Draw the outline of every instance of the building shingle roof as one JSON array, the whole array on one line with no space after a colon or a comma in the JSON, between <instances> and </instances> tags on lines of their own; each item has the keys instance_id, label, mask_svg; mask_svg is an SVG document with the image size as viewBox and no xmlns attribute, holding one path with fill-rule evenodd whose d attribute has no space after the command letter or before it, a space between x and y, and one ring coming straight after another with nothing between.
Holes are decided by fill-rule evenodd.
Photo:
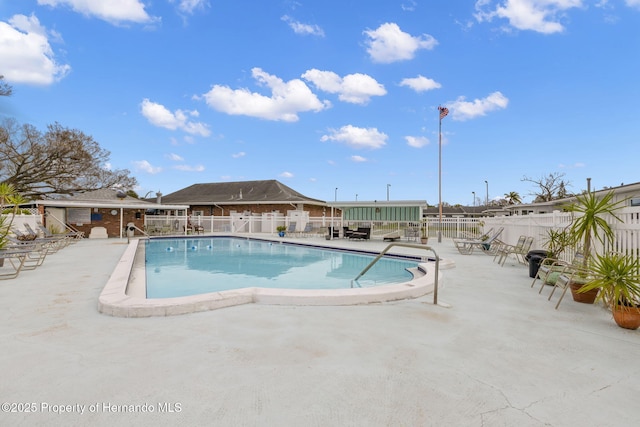
<instances>
[{"instance_id":1,"label":"building shingle roof","mask_svg":"<svg viewBox=\"0 0 640 427\"><path fill-rule=\"evenodd\" d=\"M198 205L218 204L220 205L231 204L266 203L309 203L324 204L324 201L307 197L276 180L258 180L256 181L249 181L214 183L206 183L194 184L181 190L162 196L162 203Z\"/></svg>"}]
</instances>

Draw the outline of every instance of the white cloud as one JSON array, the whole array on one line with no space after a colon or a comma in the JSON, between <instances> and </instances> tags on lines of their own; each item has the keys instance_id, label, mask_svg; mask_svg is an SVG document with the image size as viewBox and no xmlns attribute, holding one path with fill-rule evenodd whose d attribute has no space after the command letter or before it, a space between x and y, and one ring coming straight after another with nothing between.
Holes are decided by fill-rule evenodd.
<instances>
[{"instance_id":1,"label":"white cloud","mask_svg":"<svg viewBox=\"0 0 640 427\"><path fill-rule=\"evenodd\" d=\"M338 93L341 101L358 104L367 104L372 96L382 96L387 93L384 86L371 77L365 74L356 73L347 75L343 78L334 72L312 69L305 72L301 77L306 80L314 84L318 89L331 93Z\"/></svg>"},{"instance_id":2,"label":"white cloud","mask_svg":"<svg viewBox=\"0 0 640 427\"><path fill-rule=\"evenodd\" d=\"M192 165L187 165L181 164L183 165L177 165L173 166L173 169L189 172L201 172L205 170L205 167L202 165L190 166Z\"/></svg>"},{"instance_id":3,"label":"white cloud","mask_svg":"<svg viewBox=\"0 0 640 427\"><path fill-rule=\"evenodd\" d=\"M422 92L435 89L441 88L441 84L431 79L425 77L419 74L416 78L406 78L401 81L400 86L406 86L412 89L417 92Z\"/></svg>"},{"instance_id":4,"label":"white cloud","mask_svg":"<svg viewBox=\"0 0 640 427\"><path fill-rule=\"evenodd\" d=\"M321 37L325 36L324 32L321 27L317 26L318 25L303 24L286 15L285 15L280 18L286 22L289 26L296 34L309 35L313 35Z\"/></svg>"},{"instance_id":5,"label":"white cloud","mask_svg":"<svg viewBox=\"0 0 640 427\"><path fill-rule=\"evenodd\" d=\"M232 154L232 157L235 158L240 158L245 156L247 154L244 152L240 152Z\"/></svg>"},{"instance_id":6,"label":"white cloud","mask_svg":"<svg viewBox=\"0 0 640 427\"><path fill-rule=\"evenodd\" d=\"M420 148L429 144L430 142L428 138L422 136L418 137L410 136L405 136L405 140L407 141L407 145L408 145L415 148Z\"/></svg>"},{"instance_id":7,"label":"white cloud","mask_svg":"<svg viewBox=\"0 0 640 427\"><path fill-rule=\"evenodd\" d=\"M636 8L640 9L640 0L626 0L625 2L627 6Z\"/></svg>"},{"instance_id":8,"label":"white cloud","mask_svg":"<svg viewBox=\"0 0 640 427\"><path fill-rule=\"evenodd\" d=\"M207 0L177 0L178 6L179 11L184 13L191 14L197 9L204 10L209 4ZM171 3L176 3L176 0L170 0Z\"/></svg>"},{"instance_id":9,"label":"white cloud","mask_svg":"<svg viewBox=\"0 0 640 427\"><path fill-rule=\"evenodd\" d=\"M368 160L364 157L357 155L353 155L352 157L351 155L351 160L354 162L358 163L363 162L367 162Z\"/></svg>"},{"instance_id":10,"label":"white cloud","mask_svg":"<svg viewBox=\"0 0 640 427\"><path fill-rule=\"evenodd\" d=\"M7 82L43 85L48 85L65 77L71 69L70 65L57 63L52 49L49 43L47 30L34 15L28 16L18 14L10 18L8 22L0 22L0 58L2 58L1 71ZM52 35L59 38L57 34Z\"/></svg>"},{"instance_id":11,"label":"white cloud","mask_svg":"<svg viewBox=\"0 0 640 427\"><path fill-rule=\"evenodd\" d=\"M203 95L208 105L215 110L232 115L243 115L270 120L292 122L299 121L298 113L309 111L318 112L330 107L329 101L321 102L302 80L296 79L285 82L281 79L265 72L259 68L252 68L252 75L257 82L271 90L271 96L267 96L244 89L233 90L227 86L214 85L210 91Z\"/></svg>"},{"instance_id":12,"label":"white cloud","mask_svg":"<svg viewBox=\"0 0 640 427\"><path fill-rule=\"evenodd\" d=\"M290 172L284 171L286 172L282 172L279 176L283 178L293 178L294 176L294 174Z\"/></svg>"},{"instance_id":13,"label":"white cloud","mask_svg":"<svg viewBox=\"0 0 640 427\"><path fill-rule=\"evenodd\" d=\"M208 137L211 133L207 125L199 122L193 122L188 120L188 116L197 117L200 115L197 111L185 112L181 110L177 110L173 113L162 105L151 101L145 98L141 104L141 114L151 123L156 126L172 130L180 129L190 134Z\"/></svg>"},{"instance_id":14,"label":"white cloud","mask_svg":"<svg viewBox=\"0 0 640 427\"><path fill-rule=\"evenodd\" d=\"M492 93L483 99L476 99L473 101L465 101L465 97L460 97L454 102L447 104L454 120L463 121L486 115L488 112L500 109L504 109L507 107L509 100L501 92L497 91Z\"/></svg>"},{"instance_id":15,"label":"white cloud","mask_svg":"<svg viewBox=\"0 0 640 427\"><path fill-rule=\"evenodd\" d=\"M133 163L136 171L146 172L147 173L152 174L156 174L162 171L162 167L155 167L150 164L147 160L142 160L140 161L134 161Z\"/></svg>"},{"instance_id":16,"label":"white cloud","mask_svg":"<svg viewBox=\"0 0 640 427\"><path fill-rule=\"evenodd\" d=\"M475 17L479 22L486 21L490 21L495 17L509 20L510 25L515 28L521 30L529 30L546 34L550 34L564 31L564 26L559 22L564 17L564 13L569 9L583 7L583 0L502 0L498 1L488 0L478 0L475 5L476 10Z\"/></svg>"},{"instance_id":17,"label":"white cloud","mask_svg":"<svg viewBox=\"0 0 640 427\"><path fill-rule=\"evenodd\" d=\"M419 37L415 37L402 31L396 23L386 23L374 30L368 30L364 32L368 37L365 43L368 45L367 51L374 62L387 63L412 59L415 55L416 51L420 49L432 49L439 43L431 35L424 34Z\"/></svg>"},{"instance_id":18,"label":"white cloud","mask_svg":"<svg viewBox=\"0 0 640 427\"><path fill-rule=\"evenodd\" d=\"M415 9L417 5L416 1L414 0L410 0L405 3L402 3L401 5L401 9L404 11L413 12Z\"/></svg>"},{"instance_id":19,"label":"white cloud","mask_svg":"<svg viewBox=\"0 0 640 427\"><path fill-rule=\"evenodd\" d=\"M361 128L350 125L346 125L337 130L335 129L330 129L330 134L321 136L321 141L335 141L343 143L354 148L364 148L377 149L383 147L386 143L388 136L374 128Z\"/></svg>"},{"instance_id":20,"label":"white cloud","mask_svg":"<svg viewBox=\"0 0 640 427\"><path fill-rule=\"evenodd\" d=\"M178 155L179 154L172 153L170 153L166 155L167 158L173 161L184 161L184 158Z\"/></svg>"},{"instance_id":21,"label":"white cloud","mask_svg":"<svg viewBox=\"0 0 640 427\"><path fill-rule=\"evenodd\" d=\"M145 5L139 0L111 0L107 1L103 0L38 0L38 5L45 5L54 7L61 6L67 6L76 12L88 16L94 16L105 21L112 23L132 22L139 23L148 23L157 19L149 16L145 10Z\"/></svg>"}]
</instances>

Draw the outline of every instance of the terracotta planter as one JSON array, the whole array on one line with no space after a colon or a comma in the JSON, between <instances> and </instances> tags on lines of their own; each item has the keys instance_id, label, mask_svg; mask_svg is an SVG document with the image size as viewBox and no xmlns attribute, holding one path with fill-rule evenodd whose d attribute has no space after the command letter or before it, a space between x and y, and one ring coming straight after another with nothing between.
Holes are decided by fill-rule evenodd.
<instances>
[{"instance_id":1,"label":"terracotta planter","mask_svg":"<svg viewBox=\"0 0 640 427\"><path fill-rule=\"evenodd\" d=\"M640 328L640 308L636 307L622 307L618 305L615 305L612 310L613 316L616 323L622 328L634 330Z\"/></svg>"},{"instance_id":2,"label":"terracotta planter","mask_svg":"<svg viewBox=\"0 0 640 427\"><path fill-rule=\"evenodd\" d=\"M428 242L428 238L425 237L421 237L421 243L426 245Z\"/></svg>"},{"instance_id":3,"label":"terracotta planter","mask_svg":"<svg viewBox=\"0 0 640 427\"><path fill-rule=\"evenodd\" d=\"M594 289L584 293L577 292L585 283L571 281L569 284L574 301L581 303L589 304L593 304L598 294L599 289Z\"/></svg>"}]
</instances>

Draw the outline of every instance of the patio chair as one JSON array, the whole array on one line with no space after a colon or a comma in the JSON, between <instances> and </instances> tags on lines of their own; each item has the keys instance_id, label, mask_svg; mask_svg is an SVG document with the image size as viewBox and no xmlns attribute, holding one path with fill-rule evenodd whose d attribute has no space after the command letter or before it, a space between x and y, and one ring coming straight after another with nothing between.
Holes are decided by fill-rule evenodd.
<instances>
[{"instance_id":1,"label":"patio chair","mask_svg":"<svg viewBox=\"0 0 640 427\"><path fill-rule=\"evenodd\" d=\"M542 284L538 292L541 293L545 285L554 285L558 277L568 265L580 268L584 266L584 256L581 252L577 252L570 263L557 259L549 257L543 259L539 266L538 271L532 282L531 287L533 287L538 279L542 280Z\"/></svg>"},{"instance_id":2,"label":"patio chair","mask_svg":"<svg viewBox=\"0 0 640 427\"><path fill-rule=\"evenodd\" d=\"M550 301L556 289L561 288L563 289L561 294L555 307L557 310L566 292L570 287L572 283L576 283L580 285L587 283L589 274L590 271L581 266L571 265L571 264L565 266L558 276L554 283L553 288L548 298L549 302Z\"/></svg>"},{"instance_id":3,"label":"patio chair","mask_svg":"<svg viewBox=\"0 0 640 427\"><path fill-rule=\"evenodd\" d=\"M54 234L40 222L37 222L38 229L42 232L44 237L52 238L55 237L63 236L69 239L69 243L73 243L78 240L82 239L84 236L84 232L74 230L61 234Z\"/></svg>"},{"instance_id":4,"label":"patio chair","mask_svg":"<svg viewBox=\"0 0 640 427\"><path fill-rule=\"evenodd\" d=\"M24 266L27 256L31 249L10 247L0 250L0 280L12 279L17 277Z\"/></svg>"},{"instance_id":5,"label":"patio chair","mask_svg":"<svg viewBox=\"0 0 640 427\"><path fill-rule=\"evenodd\" d=\"M498 258L498 262L502 267L504 264L509 255L514 255L516 259L519 263L526 264L525 258L524 258L530 249L533 243L533 237L522 235L519 239L516 245L508 245L504 244L499 246L494 257L494 261L497 256Z\"/></svg>"},{"instance_id":6,"label":"patio chair","mask_svg":"<svg viewBox=\"0 0 640 427\"><path fill-rule=\"evenodd\" d=\"M290 222L287 228L286 233L289 234L294 235L296 232L296 222Z\"/></svg>"},{"instance_id":7,"label":"patio chair","mask_svg":"<svg viewBox=\"0 0 640 427\"><path fill-rule=\"evenodd\" d=\"M370 227L358 227L358 229L357 230L352 232L348 237L349 239L368 240L370 239L371 229Z\"/></svg>"},{"instance_id":8,"label":"patio chair","mask_svg":"<svg viewBox=\"0 0 640 427\"><path fill-rule=\"evenodd\" d=\"M404 230L407 241L417 241L417 240L419 236L419 229L416 227L409 227Z\"/></svg>"},{"instance_id":9,"label":"patio chair","mask_svg":"<svg viewBox=\"0 0 640 427\"><path fill-rule=\"evenodd\" d=\"M6 249L23 252L24 250L26 253L21 270L32 270L41 265L49 253L56 252L50 246L45 243L38 240L34 240L28 241L20 240L11 236L7 236L7 238L11 244Z\"/></svg>"},{"instance_id":10,"label":"patio chair","mask_svg":"<svg viewBox=\"0 0 640 427\"><path fill-rule=\"evenodd\" d=\"M344 237L342 238L349 238L354 231L355 230L350 229L350 227L348 226L343 226L342 228L343 232L342 236Z\"/></svg>"},{"instance_id":11,"label":"patio chair","mask_svg":"<svg viewBox=\"0 0 640 427\"><path fill-rule=\"evenodd\" d=\"M496 241L501 234L505 227L500 227L494 234L490 235L485 235L478 239L453 239L455 246L459 253L464 255L468 255L473 253L474 249L480 249L484 252L493 254L493 252L490 252L492 244Z\"/></svg>"},{"instance_id":12,"label":"patio chair","mask_svg":"<svg viewBox=\"0 0 640 427\"><path fill-rule=\"evenodd\" d=\"M334 238L339 238L340 234L339 228L330 226L326 228L328 228L328 232L327 236Z\"/></svg>"},{"instance_id":13,"label":"patio chair","mask_svg":"<svg viewBox=\"0 0 640 427\"><path fill-rule=\"evenodd\" d=\"M37 236L35 240L42 242L47 242L50 250L56 251L67 246L71 240L67 236L63 235L55 235L51 234L51 237L39 237L38 233L30 226L30 224L25 222L24 225L25 228L29 234Z\"/></svg>"},{"instance_id":14,"label":"patio chair","mask_svg":"<svg viewBox=\"0 0 640 427\"><path fill-rule=\"evenodd\" d=\"M308 222L305 225L304 229L300 232L299 231L299 236L302 237L306 237L311 235L313 231L313 227L312 223Z\"/></svg>"}]
</instances>

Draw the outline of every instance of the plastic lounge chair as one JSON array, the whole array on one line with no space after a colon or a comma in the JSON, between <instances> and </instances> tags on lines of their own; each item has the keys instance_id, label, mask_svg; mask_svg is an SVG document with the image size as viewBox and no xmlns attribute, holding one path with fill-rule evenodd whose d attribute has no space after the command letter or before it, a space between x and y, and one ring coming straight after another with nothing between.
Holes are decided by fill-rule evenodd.
<instances>
[{"instance_id":1,"label":"plastic lounge chair","mask_svg":"<svg viewBox=\"0 0 640 427\"><path fill-rule=\"evenodd\" d=\"M505 227L500 227L494 234L490 236L485 235L478 239L453 239L455 246L459 253L464 255L468 255L473 253L474 249L480 249L485 252L489 252L493 243L494 243L501 234Z\"/></svg>"}]
</instances>

